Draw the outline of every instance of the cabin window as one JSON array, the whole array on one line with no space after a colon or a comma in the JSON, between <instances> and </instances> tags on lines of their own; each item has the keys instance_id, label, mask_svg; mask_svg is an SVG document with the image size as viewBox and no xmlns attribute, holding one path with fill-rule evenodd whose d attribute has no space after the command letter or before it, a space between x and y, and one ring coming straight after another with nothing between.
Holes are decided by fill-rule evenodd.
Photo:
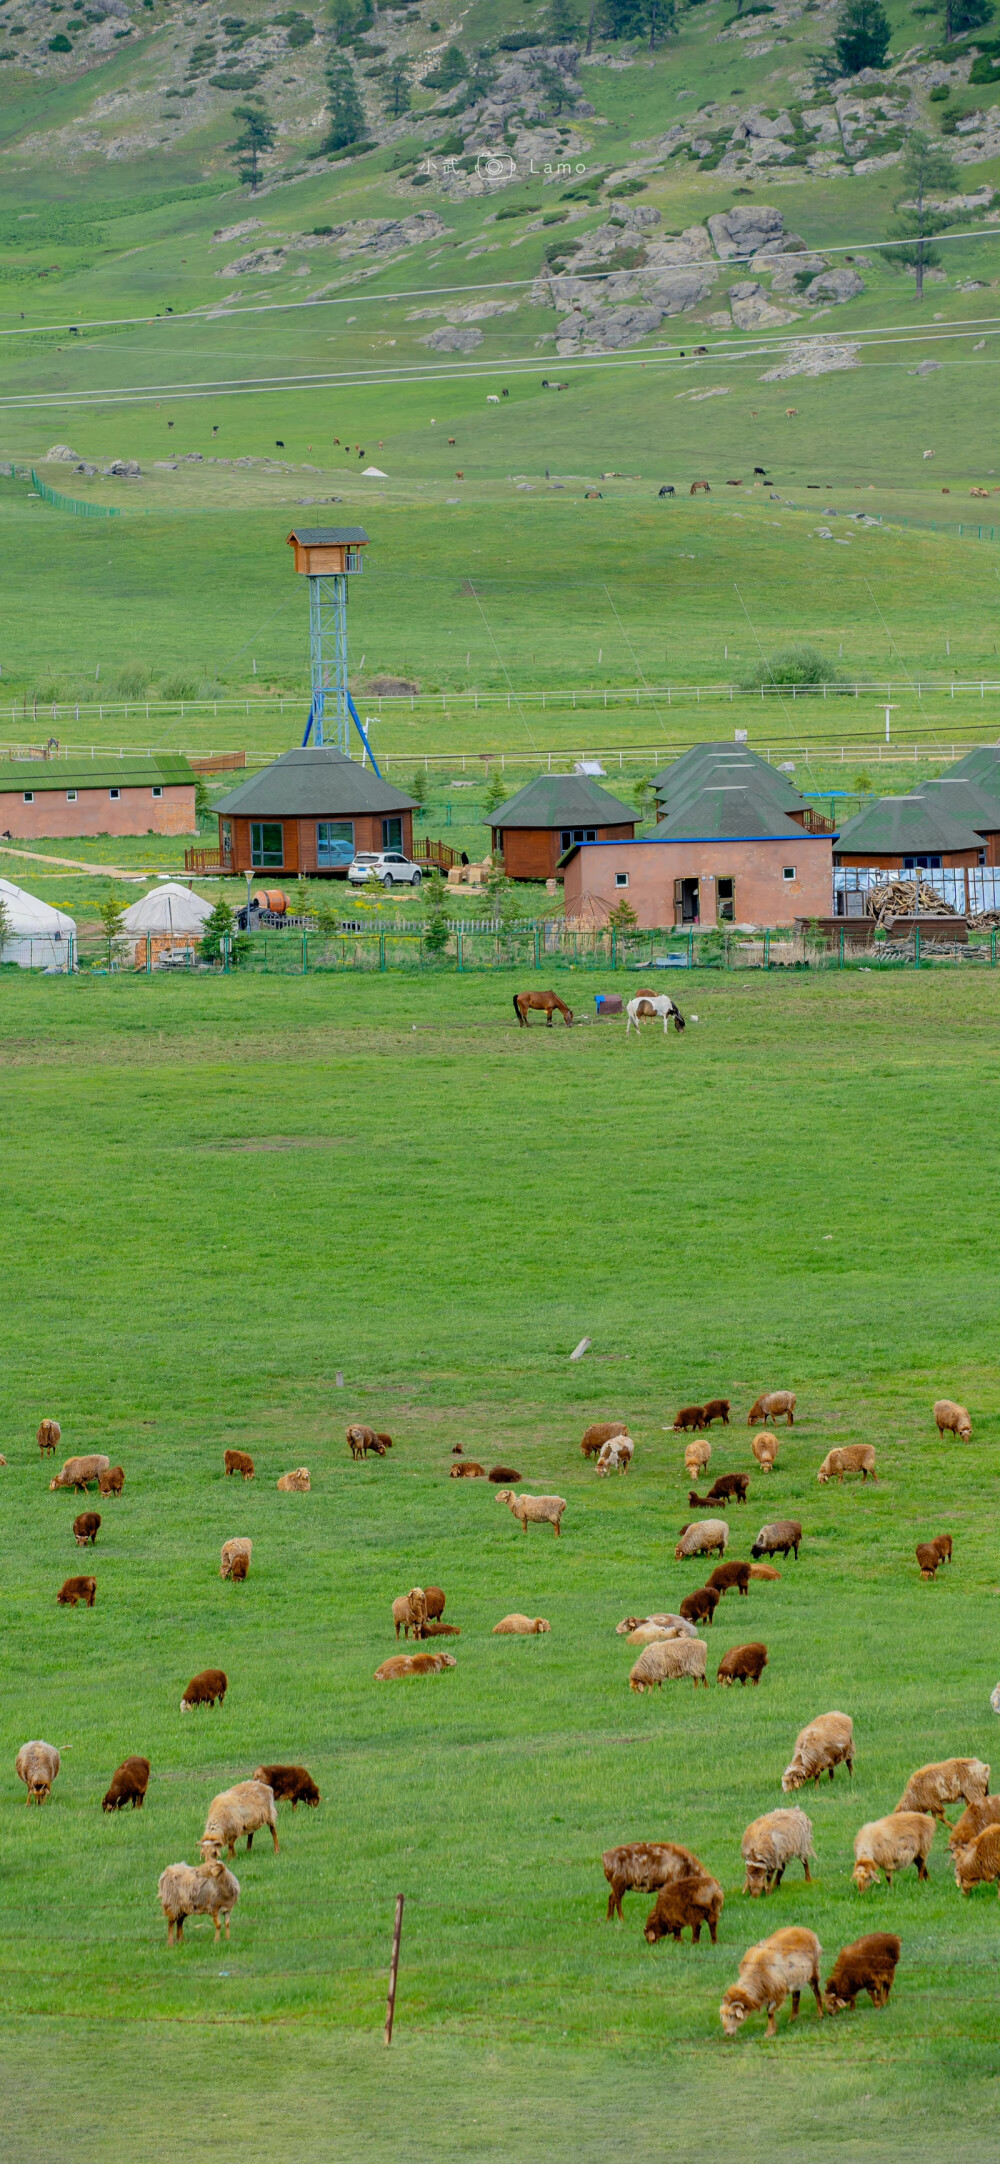
<instances>
[{"instance_id":1,"label":"cabin window","mask_svg":"<svg viewBox=\"0 0 1000 2164\"><path fill-rule=\"evenodd\" d=\"M402 834L402 818L397 817L382 819L382 850L402 850L403 843Z\"/></svg>"},{"instance_id":2,"label":"cabin window","mask_svg":"<svg viewBox=\"0 0 1000 2164\"><path fill-rule=\"evenodd\" d=\"M232 853L232 832L230 820L226 819L221 822L222 854L227 863L231 861Z\"/></svg>"},{"instance_id":3,"label":"cabin window","mask_svg":"<svg viewBox=\"0 0 1000 2164\"><path fill-rule=\"evenodd\" d=\"M597 838L597 830L580 828L561 830L561 849L565 851L572 846L596 842Z\"/></svg>"},{"instance_id":4,"label":"cabin window","mask_svg":"<svg viewBox=\"0 0 1000 2164\"><path fill-rule=\"evenodd\" d=\"M784 866L782 874L784 882L793 882L796 878L796 868L793 866Z\"/></svg>"},{"instance_id":5,"label":"cabin window","mask_svg":"<svg viewBox=\"0 0 1000 2164\"><path fill-rule=\"evenodd\" d=\"M716 882L717 910L717 922L733 922L735 917L735 881L733 877L719 876Z\"/></svg>"},{"instance_id":6,"label":"cabin window","mask_svg":"<svg viewBox=\"0 0 1000 2164\"><path fill-rule=\"evenodd\" d=\"M76 802L78 793L76 789L69 789L66 793L66 802Z\"/></svg>"},{"instance_id":7,"label":"cabin window","mask_svg":"<svg viewBox=\"0 0 1000 2164\"><path fill-rule=\"evenodd\" d=\"M354 821L326 821L317 823L317 868L339 867L349 865L354 855Z\"/></svg>"},{"instance_id":8,"label":"cabin window","mask_svg":"<svg viewBox=\"0 0 1000 2164\"><path fill-rule=\"evenodd\" d=\"M162 798L163 790L161 785L152 785L152 798L157 799Z\"/></svg>"},{"instance_id":9,"label":"cabin window","mask_svg":"<svg viewBox=\"0 0 1000 2164\"><path fill-rule=\"evenodd\" d=\"M283 868L283 826L279 823L251 822L251 863L254 868Z\"/></svg>"},{"instance_id":10,"label":"cabin window","mask_svg":"<svg viewBox=\"0 0 1000 2164\"><path fill-rule=\"evenodd\" d=\"M629 877L627 872L616 872L614 881L616 888L627 888L629 883Z\"/></svg>"},{"instance_id":11,"label":"cabin window","mask_svg":"<svg viewBox=\"0 0 1000 2164\"><path fill-rule=\"evenodd\" d=\"M912 856L903 856L903 869L908 870L929 868L936 869L941 868L942 859L940 855L925 854Z\"/></svg>"},{"instance_id":12,"label":"cabin window","mask_svg":"<svg viewBox=\"0 0 1000 2164\"><path fill-rule=\"evenodd\" d=\"M121 794L120 788L116 787L109 788L109 799L112 801L119 801Z\"/></svg>"},{"instance_id":13,"label":"cabin window","mask_svg":"<svg viewBox=\"0 0 1000 2164\"><path fill-rule=\"evenodd\" d=\"M32 804L34 801L34 791L25 791L23 794L23 800L25 804Z\"/></svg>"}]
</instances>

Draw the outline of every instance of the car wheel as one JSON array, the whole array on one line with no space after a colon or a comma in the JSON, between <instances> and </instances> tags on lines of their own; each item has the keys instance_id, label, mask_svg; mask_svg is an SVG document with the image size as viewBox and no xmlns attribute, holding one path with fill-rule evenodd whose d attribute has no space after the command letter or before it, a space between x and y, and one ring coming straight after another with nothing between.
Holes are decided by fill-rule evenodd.
<instances>
[{"instance_id":1,"label":"car wheel","mask_svg":"<svg viewBox=\"0 0 1000 2164\"><path fill-rule=\"evenodd\" d=\"M418 888L421 884L422 876L418 869L414 874L410 883L414 889Z\"/></svg>"},{"instance_id":2,"label":"car wheel","mask_svg":"<svg viewBox=\"0 0 1000 2164\"><path fill-rule=\"evenodd\" d=\"M390 890L394 883L392 875L387 873L382 879L382 885L385 890Z\"/></svg>"}]
</instances>

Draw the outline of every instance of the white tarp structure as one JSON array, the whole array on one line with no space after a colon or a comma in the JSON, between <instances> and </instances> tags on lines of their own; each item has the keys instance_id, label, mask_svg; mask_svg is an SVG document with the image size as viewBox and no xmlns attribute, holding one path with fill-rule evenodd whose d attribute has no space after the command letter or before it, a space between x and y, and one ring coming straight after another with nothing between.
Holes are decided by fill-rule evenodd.
<instances>
[{"instance_id":1,"label":"white tarp structure","mask_svg":"<svg viewBox=\"0 0 1000 2164\"><path fill-rule=\"evenodd\" d=\"M0 898L8 915L9 931L0 960L27 968L66 971L74 966L76 923L70 916L4 879L0 879Z\"/></svg>"},{"instance_id":2,"label":"white tarp structure","mask_svg":"<svg viewBox=\"0 0 1000 2164\"><path fill-rule=\"evenodd\" d=\"M184 886L168 880L151 890L123 913L122 931L133 937L137 935L201 935L206 921L212 912L212 904Z\"/></svg>"}]
</instances>

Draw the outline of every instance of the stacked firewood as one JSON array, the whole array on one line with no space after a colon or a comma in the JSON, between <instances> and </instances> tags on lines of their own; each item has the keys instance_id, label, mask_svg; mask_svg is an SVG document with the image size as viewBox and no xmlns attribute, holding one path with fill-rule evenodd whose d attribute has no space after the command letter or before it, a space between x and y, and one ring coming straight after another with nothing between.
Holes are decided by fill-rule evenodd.
<instances>
[{"instance_id":1,"label":"stacked firewood","mask_svg":"<svg viewBox=\"0 0 1000 2164\"><path fill-rule=\"evenodd\" d=\"M939 916L955 916L960 913L937 892L933 886L921 880L904 881L899 879L869 889L866 899L866 913L881 923L887 918L910 917L920 915Z\"/></svg>"}]
</instances>

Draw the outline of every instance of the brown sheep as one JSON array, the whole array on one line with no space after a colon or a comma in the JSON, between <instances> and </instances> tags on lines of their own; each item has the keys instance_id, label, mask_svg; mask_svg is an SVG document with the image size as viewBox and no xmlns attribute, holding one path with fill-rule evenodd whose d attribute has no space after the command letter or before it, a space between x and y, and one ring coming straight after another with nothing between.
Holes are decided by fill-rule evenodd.
<instances>
[{"instance_id":1,"label":"brown sheep","mask_svg":"<svg viewBox=\"0 0 1000 2164\"><path fill-rule=\"evenodd\" d=\"M436 1674L457 1666L454 1656L447 1653L431 1654L416 1654L392 1656L382 1663L374 1673L374 1680L396 1680L429 1674Z\"/></svg>"},{"instance_id":2,"label":"brown sheep","mask_svg":"<svg viewBox=\"0 0 1000 2164\"><path fill-rule=\"evenodd\" d=\"M410 1630L427 1619L426 1596L422 1588L415 1587L405 1596L397 1597L392 1604L392 1613L397 1641L402 1626L405 1639L409 1637Z\"/></svg>"},{"instance_id":3,"label":"brown sheep","mask_svg":"<svg viewBox=\"0 0 1000 2164\"><path fill-rule=\"evenodd\" d=\"M727 1989L720 2008L720 2017L725 2035L734 2037L744 2020L752 2013L767 2010L769 2038L776 2034L776 2014L787 1995L792 1995L792 2020L797 2020L802 1989L812 1988L820 2017L824 2011L820 1990L819 1961L822 1949L816 1934L805 1928L792 1926L775 1932L770 1938L748 1949L740 1963L738 1982Z\"/></svg>"},{"instance_id":4,"label":"brown sheep","mask_svg":"<svg viewBox=\"0 0 1000 2164\"><path fill-rule=\"evenodd\" d=\"M916 1770L908 1780L902 1796L896 1807L897 1811L926 1812L945 1824L945 1805L960 1800L968 1805L982 1802L988 1794L991 1768L989 1764L977 1759L954 1758L947 1761L930 1763Z\"/></svg>"},{"instance_id":5,"label":"brown sheep","mask_svg":"<svg viewBox=\"0 0 1000 2164\"><path fill-rule=\"evenodd\" d=\"M183 1712L200 1705L215 1706L217 1701L221 1707L229 1687L226 1672L210 1669L198 1673L186 1686L179 1708Z\"/></svg>"},{"instance_id":6,"label":"brown sheep","mask_svg":"<svg viewBox=\"0 0 1000 2164\"><path fill-rule=\"evenodd\" d=\"M1000 1796L990 1795L977 1802L969 1804L960 1816L950 1833L948 1845L952 1852L973 1842L978 1834L988 1825L1000 1823Z\"/></svg>"},{"instance_id":7,"label":"brown sheep","mask_svg":"<svg viewBox=\"0 0 1000 2164\"><path fill-rule=\"evenodd\" d=\"M954 1851L955 1880L960 1892L966 1897L974 1884L997 1882L1000 1895L1000 1825L993 1823L985 1826L972 1842Z\"/></svg>"},{"instance_id":8,"label":"brown sheep","mask_svg":"<svg viewBox=\"0 0 1000 2164\"><path fill-rule=\"evenodd\" d=\"M721 1398L708 1400L704 1408L704 1419L706 1427L718 1418L724 1425L729 1426L730 1400Z\"/></svg>"},{"instance_id":9,"label":"brown sheep","mask_svg":"<svg viewBox=\"0 0 1000 2164\"><path fill-rule=\"evenodd\" d=\"M776 1521L762 1527L751 1549L751 1554L755 1561L762 1556L781 1553L785 1556L794 1551L796 1562L803 1535L801 1522L790 1521Z\"/></svg>"},{"instance_id":10,"label":"brown sheep","mask_svg":"<svg viewBox=\"0 0 1000 2164\"><path fill-rule=\"evenodd\" d=\"M690 1622L703 1622L710 1627L721 1596L717 1589L706 1586L688 1595L680 1602L679 1611L680 1615Z\"/></svg>"},{"instance_id":11,"label":"brown sheep","mask_svg":"<svg viewBox=\"0 0 1000 2164\"><path fill-rule=\"evenodd\" d=\"M462 1464L454 1464L450 1469L450 1479L470 1479L487 1477L485 1469L477 1461L463 1460Z\"/></svg>"},{"instance_id":12,"label":"brown sheep","mask_svg":"<svg viewBox=\"0 0 1000 2164\"><path fill-rule=\"evenodd\" d=\"M246 1579L252 1558L253 1540L247 1536L235 1536L225 1541L221 1549L219 1574L222 1579L238 1578ZM237 1573L236 1564L242 1560L243 1568Z\"/></svg>"},{"instance_id":13,"label":"brown sheep","mask_svg":"<svg viewBox=\"0 0 1000 2164\"><path fill-rule=\"evenodd\" d=\"M757 1421L773 1421L785 1415L789 1428L794 1424L794 1412L796 1401L796 1393L782 1390L763 1393L756 1399L748 1415L747 1424L752 1426Z\"/></svg>"},{"instance_id":14,"label":"brown sheep","mask_svg":"<svg viewBox=\"0 0 1000 2164\"><path fill-rule=\"evenodd\" d=\"M777 1436L766 1430L757 1434L752 1440L751 1449L762 1473L772 1473L778 1454L779 1445Z\"/></svg>"},{"instance_id":15,"label":"brown sheep","mask_svg":"<svg viewBox=\"0 0 1000 2164\"><path fill-rule=\"evenodd\" d=\"M224 1467L226 1478L238 1473L246 1480L255 1478L254 1461L250 1455L240 1450L226 1449L224 1459Z\"/></svg>"},{"instance_id":16,"label":"brown sheep","mask_svg":"<svg viewBox=\"0 0 1000 2164\"><path fill-rule=\"evenodd\" d=\"M834 1447L828 1452L817 1474L819 1484L827 1484L832 1478L842 1485L845 1473L861 1471L863 1484L869 1477L877 1484L875 1449L868 1443Z\"/></svg>"},{"instance_id":17,"label":"brown sheep","mask_svg":"<svg viewBox=\"0 0 1000 2164\"><path fill-rule=\"evenodd\" d=\"M125 1476L122 1466L116 1466L100 1473L98 1477L98 1486L101 1496L107 1498L119 1497L122 1493L125 1482Z\"/></svg>"},{"instance_id":18,"label":"brown sheep","mask_svg":"<svg viewBox=\"0 0 1000 2164\"><path fill-rule=\"evenodd\" d=\"M285 1493L291 1492L304 1493L311 1492L311 1481L308 1467L299 1467L279 1477L276 1483L277 1492Z\"/></svg>"},{"instance_id":19,"label":"brown sheep","mask_svg":"<svg viewBox=\"0 0 1000 2164\"><path fill-rule=\"evenodd\" d=\"M430 1586L425 1589L425 1598L426 1616L428 1620L439 1619L443 1614L446 1603L446 1595L440 1587Z\"/></svg>"},{"instance_id":20,"label":"brown sheep","mask_svg":"<svg viewBox=\"0 0 1000 2164\"><path fill-rule=\"evenodd\" d=\"M942 1561L953 1562L953 1543L952 1536L948 1534L942 1534L935 1537L932 1544L939 1551Z\"/></svg>"},{"instance_id":21,"label":"brown sheep","mask_svg":"<svg viewBox=\"0 0 1000 2164\"><path fill-rule=\"evenodd\" d=\"M65 1488L82 1491L86 1490L91 1484L97 1485L102 1471L108 1470L110 1460L104 1455L97 1452L69 1458L60 1471L49 1483L50 1491Z\"/></svg>"},{"instance_id":22,"label":"brown sheep","mask_svg":"<svg viewBox=\"0 0 1000 2164\"><path fill-rule=\"evenodd\" d=\"M54 1452L61 1438L61 1427L59 1423L50 1419L42 1419L37 1432L37 1442L41 1455Z\"/></svg>"},{"instance_id":23,"label":"brown sheep","mask_svg":"<svg viewBox=\"0 0 1000 2164\"><path fill-rule=\"evenodd\" d=\"M750 1564L750 1574L751 1580L766 1582L780 1581L781 1574L773 1565L756 1561Z\"/></svg>"},{"instance_id":24,"label":"brown sheep","mask_svg":"<svg viewBox=\"0 0 1000 2164\"><path fill-rule=\"evenodd\" d=\"M677 1414L673 1426L673 1432L702 1429L707 1425L705 1408L697 1405L691 1405L682 1408Z\"/></svg>"},{"instance_id":25,"label":"brown sheep","mask_svg":"<svg viewBox=\"0 0 1000 2164\"><path fill-rule=\"evenodd\" d=\"M300 1801L313 1809L321 1803L321 1797L318 1788L306 1768L298 1765L278 1764L256 1768L251 1778L271 1788L276 1802L280 1800L290 1800L294 1812Z\"/></svg>"},{"instance_id":26,"label":"brown sheep","mask_svg":"<svg viewBox=\"0 0 1000 2164\"><path fill-rule=\"evenodd\" d=\"M705 1879L709 1876L694 1853L676 1843L637 1842L610 1849L602 1854L602 1866L610 1889L606 1920L611 1920L615 1914L623 1921L622 1897L625 1891L657 1892L663 1887L682 1879Z\"/></svg>"},{"instance_id":27,"label":"brown sheep","mask_svg":"<svg viewBox=\"0 0 1000 2164\"><path fill-rule=\"evenodd\" d=\"M926 1580L933 1579L937 1569L946 1560L950 1562L952 1558L952 1539L950 1535L942 1535L927 1543L918 1543L915 1551L922 1578Z\"/></svg>"},{"instance_id":28,"label":"brown sheep","mask_svg":"<svg viewBox=\"0 0 1000 2164\"><path fill-rule=\"evenodd\" d=\"M18 1750L15 1765L16 1775L27 1785L26 1805L34 1804L40 1807L50 1798L52 1785L60 1770L61 1758L57 1748L40 1739L24 1743Z\"/></svg>"},{"instance_id":29,"label":"brown sheep","mask_svg":"<svg viewBox=\"0 0 1000 2164\"><path fill-rule=\"evenodd\" d=\"M901 1953L901 1942L897 1935L881 1932L865 1935L841 1950L825 1987L825 2004L828 2012L834 2014L845 2009L855 2011L857 1996L867 1990L874 2007L881 2008L888 2003L896 1969Z\"/></svg>"},{"instance_id":30,"label":"brown sheep","mask_svg":"<svg viewBox=\"0 0 1000 2164\"><path fill-rule=\"evenodd\" d=\"M517 1471L507 1466L500 1465L491 1469L488 1474L489 1481L499 1485L520 1482L524 1476Z\"/></svg>"},{"instance_id":31,"label":"brown sheep","mask_svg":"<svg viewBox=\"0 0 1000 2164\"><path fill-rule=\"evenodd\" d=\"M680 1530L680 1536L674 1552L674 1559L678 1561L716 1552L723 1556L728 1540L728 1524L722 1519L705 1519L686 1524Z\"/></svg>"},{"instance_id":32,"label":"brown sheep","mask_svg":"<svg viewBox=\"0 0 1000 2164\"><path fill-rule=\"evenodd\" d=\"M134 1809L143 1807L150 1776L150 1762L143 1756L133 1756L124 1761L113 1773L108 1789L102 1801L102 1811L107 1812L123 1809L129 1802Z\"/></svg>"},{"instance_id":33,"label":"brown sheep","mask_svg":"<svg viewBox=\"0 0 1000 2164\"><path fill-rule=\"evenodd\" d=\"M661 1889L644 1928L644 1936L648 1944L655 1944L664 1936L670 1936L675 1942L680 1943L684 1928L691 1926L693 1945L699 1944L702 1926L707 1923L712 1944L716 1944L718 1937L717 1927L724 1901L723 1889L715 1879L706 1876L684 1878Z\"/></svg>"},{"instance_id":34,"label":"brown sheep","mask_svg":"<svg viewBox=\"0 0 1000 2164\"><path fill-rule=\"evenodd\" d=\"M376 1443L381 1445L383 1452L393 1447L393 1437L385 1431L376 1431Z\"/></svg>"},{"instance_id":35,"label":"brown sheep","mask_svg":"<svg viewBox=\"0 0 1000 2164\"><path fill-rule=\"evenodd\" d=\"M580 1445L581 1453L586 1457L597 1456L604 1442L618 1435L628 1435L629 1431L627 1424L621 1420L609 1422L597 1422L590 1425L585 1432Z\"/></svg>"},{"instance_id":36,"label":"brown sheep","mask_svg":"<svg viewBox=\"0 0 1000 2164\"><path fill-rule=\"evenodd\" d=\"M504 1617L493 1629L492 1635L538 1635L550 1633L551 1626L548 1621L540 1617L532 1618L520 1613L515 1612Z\"/></svg>"},{"instance_id":37,"label":"brown sheep","mask_svg":"<svg viewBox=\"0 0 1000 2164\"><path fill-rule=\"evenodd\" d=\"M802 1729L796 1739L792 1760L782 1776L782 1789L786 1794L794 1792L811 1780L818 1785L824 1770L833 1782L835 1766L845 1762L849 1774L853 1774L853 1723L850 1717L838 1712L832 1712L818 1717Z\"/></svg>"},{"instance_id":38,"label":"brown sheep","mask_svg":"<svg viewBox=\"0 0 1000 2164\"><path fill-rule=\"evenodd\" d=\"M87 1576L67 1578L56 1597L58 1604L75 1608L79 1602L91 1608L94 1606L96 1597L96 1578Z\"/></svg>"},{"instance_id":39,"label":"brown sheep","mask_svg":"<svg viewBox=\"0 0 1000 2164\"><path fill-rule=\"evenodd\" d=\"M73 1531L77 1546L95 1545L97 1534L102 1522L100 1514L96 1512L86 1512L78 1515L73 1524Z\"/></svg>"},{"instance_id":40,"label":"brown sheep","mask_svg":"<svg viewBox=\"0 0 1000 2164\"><path fill-rule=\"evenodd\" d=\"M750 1644L734 1648L725 1654L719 1664L717 1672L717 1684L730 1685L737 1680L744 1687L748 1681L757 1687L764 1668L768 1665L767 1647L758 1641Z\"/></svg>"},{"instance_id":41,"label":"brown sheep","mask_svg":"<svg viewBox=\"0 0 1000 2164\"><path fill-rule=\"evenodd\" d=\"M702 1497L692 1490L689 1494L689 1504L693 1506L701 1506L730 1499L740 1504L747 1503L749 1484L749 1476L740 1472L718 1476L713 1483L706 1496Z\"/></svg>"},{"instance_id":42,"label":"brown sheep","mask_svg":"<svg viewBox=\"0 0 1000 2164\"><path fill-rule=\"evenodd\" d=\"M812 1823L798 1806L790 1808L780 1808L765 1814L747 1826L740 1843L746 1874L743 1892L752 1898L765 1897L780 1885L788 1863L795 1858L802 1862L806 1881L811 1882L810 1861L815 1860Z\"/></svg>"},{"instance_id":43,"label":"brown sheep","mask_svg":"<svg viewBox=\"0 0 1000 2164\"><path fill-rule=\"evenodd\" d=\"M711 1444L706 1437L695 1440L691 1440L686 1444L684 1454L685 1469L689 1479L702 1478L711 1458Z\"/></svg>"},{"instance_id":44,"label":"brown sheep","mask_svg":"<svg viewBox=\"0 0 1000 2164\"><path fill-rule=\"evenodd\" d=\"M928 1812L898 1811L861 1827L854 1841L855 1864L852 1876L858 1890L864 1892L878 1882L880 1870L884 1873L887 1885L891 1888L894 1875L912 1864L916 1866L918 1880L925 1881L929 1878L926 1859L932 1844L936 1821Z\"/></svg>"},{"instance_id":45,"label":"brown sheep","mask_svg":"<svg viewBox=\"0 0 1000 2164\"><path fill-rule=\"evenodd\" d=\"M967 1409L955 1401L943 1399L935 1402L933 1412L939 1434L942 1438L947 1433L951 1433L965 1441L971 1440L971 1420Z\"/></svg>"},{"instance_id":46,"label":"brown sheep","mask_svg":"<svg viewBox=\"0 0 1000 2164\"><path fill-rule=\"evenodd\" d=\"M452 1455L463 1455L463 1447L461 1442L456 1441L452 1446Z\"/></svg>"},{"instance_id":47,"label":"brown sheep","mask_svg":"<svg viewBox=\"0 0 1000 2164\"><path fill-rule=\"evenodd\" d=\"M414 1637L419 1640L443 1636L456 1636L461 1635L460 1627L441 1622L431 1622L423 1621L414 1626Z\"/></svg>"},{"instance_id":48,"label":"brown sheep","mask_svg":"<svg viewBox=\"0 0 1000 2164\"><path fill-rule=\"evenodd\" d=\"M387 1445L383 1442L378 1433L364 1423L357 1423L347 1427L346 1438L353 1461L365 1459L370 1452L380 1456L384 1456Z\"/></svg>"},{"instance_id":49,"label":"brown sheep","mask_svg":"<svg viewBox=\"0 0 1000 2164\"><path fill-rule=\"evenodd\" d=\"M732 1561L715 1566L706 1579L706 1587L718 1592L721 1597L735 1587L741 1596L748 1596L750 1579L755 1568L746 1562Z\"/></svg>"},{"instance_id":50,"label":"brown sheep","mask_svg":"<svg viewBox=\"0 0 1000 2164\"><path fill-rule=\"evenodd\" d=\"M245 1581L248 1575L250 1565L247 1553L243 1552L236 1555L233 1559L229 1575L232 1583L241 1583Z\"/></svg>"}]
</instances>

